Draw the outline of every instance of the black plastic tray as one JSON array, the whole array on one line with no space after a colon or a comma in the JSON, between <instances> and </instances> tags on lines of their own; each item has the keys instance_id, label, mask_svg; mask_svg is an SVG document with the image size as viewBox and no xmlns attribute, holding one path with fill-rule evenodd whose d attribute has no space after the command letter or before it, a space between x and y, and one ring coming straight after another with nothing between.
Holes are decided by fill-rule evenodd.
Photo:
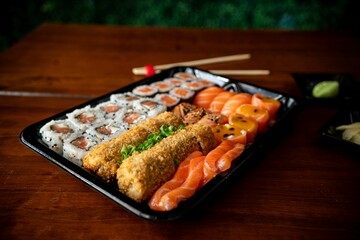
<instances>
[{"instance_id":1,"label":"black plastic tray","mask_svg":"<svg viewBox=\"0 0 360 240\"><path fill-rule=\"evenodd\" d=\"M142 218L150 220L175 220L185 215L211 193L218 188L240 169L245 162L249 159L262 147L272 141L273 134L278 135L280 126L281 127L294 117L300 104L298 100L293 97L268 89L263 88L214 74L197 68L189 67L175 67L163 71L155 75L142 80L89 101L26 127L20 134L20 140L25 145L72 175L111 199L129 211ZM176 72L187 72L193 74L197 77L210 81L221 87L237 92L260 93L277 99L282 102L282 106L279 110L276 124L270 128L267 132L257 137L251 145L247 146L243 153L233 162L231 168L227 171L217 176L206 185L195 193L195 195L185 201L180 203L176 209L166 212L159 212L151 210L146 203L138 203L121 193L116 185L107 183L92 173L76 165L50 149L42 140L39 131L42 126L49 121L64 118L66 114L76 109L89 105L93 106L100 102L108 100L111 94L118 93L129 92L134 88L140 85L147 84L173 76Z\"/></svg>"}]
</instances>

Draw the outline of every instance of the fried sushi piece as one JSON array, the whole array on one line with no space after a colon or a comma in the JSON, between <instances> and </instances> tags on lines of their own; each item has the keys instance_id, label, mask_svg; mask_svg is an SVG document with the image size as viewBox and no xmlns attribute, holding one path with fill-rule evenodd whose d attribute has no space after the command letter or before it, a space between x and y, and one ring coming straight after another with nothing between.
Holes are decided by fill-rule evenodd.
<instances>
[{"instance_id":1,"label":"fried sushi piece","mask_svg":"<svg viewBox=\"0 0 360 240\"><path fill-rule=\"evenodd\" d=\"M210 127L197 124L187 126L184 130L179 130L174 134L169 136L153 146L153 147L140 153L135 154L123 161L117 171L117 178L119 190L126 195L138 202L141 202L151 197L157 189L174 175L178 166L191 152L200 151L205 155L215 147L215 142L213 133Z\"/></svg>"},{"instance_id":2,"label":"fried sushi piece","mask_svg":"<svg viewBox=\"0 0 360 240\"><path fill-rule=\"evenodd\" d=\"M178 127L183 124L182 120L170 112L164 112L153 118L149 118L145 120L119 136L107 142L102 143L96 146L85 155L86 156L82 159L84 168L96 173L100 177L104 180L108 182L115 180L117 170L120 162L122 161L120 152L123 146L132 145L137 145L143 142L151 132L152 133L158 132L162 125L166 125Z\"/></svg>"}]
</instances>

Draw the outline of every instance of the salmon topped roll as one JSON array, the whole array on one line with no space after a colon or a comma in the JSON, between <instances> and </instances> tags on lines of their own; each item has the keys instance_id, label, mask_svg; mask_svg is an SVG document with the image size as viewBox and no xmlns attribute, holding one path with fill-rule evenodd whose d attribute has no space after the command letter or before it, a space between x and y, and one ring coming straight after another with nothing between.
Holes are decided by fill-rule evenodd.
<instances>
[{"instance_id":1,"label":"salmon topped roll","mask_svg":"<svg viewBox=\"0 0 360 240\"><path fill-rule=\"evenodd\" d=\"M197 124L189 125L186 129L180 130L157 143L153 147L142 152L134 155L124 160L117 171L117 178L119 190L129 197L138 202L142 202L150 198L160 186L170 179L174 175L179 164L186 159L189 154L195 151L200 151L205 155L215 147L215 142L213 133L210 127Z\"/></svg>"},{"instance_id":2,"label":"salmon topped roll","mask_svg":"<svg viewBox=\"0 0 360 240\"><path fill-rule=\"evenodd\" d=\"M96 146L86 154L84 158L82 159L83 163L83 167L95 173L105 181L109 182L115 179L116 171L118 168L119 164L122 160L120 152L123 146L132 145L137 145L141 143L146 139L149 134L156 132L164 125L174 126L177 127L184 124L183 123L180 118L179 118L170 112L165 112L160 114L154 118L149 118L131 128L131 129L117 137L112 139L107 142L104 142Z\"/></svg>"}]
</instances>

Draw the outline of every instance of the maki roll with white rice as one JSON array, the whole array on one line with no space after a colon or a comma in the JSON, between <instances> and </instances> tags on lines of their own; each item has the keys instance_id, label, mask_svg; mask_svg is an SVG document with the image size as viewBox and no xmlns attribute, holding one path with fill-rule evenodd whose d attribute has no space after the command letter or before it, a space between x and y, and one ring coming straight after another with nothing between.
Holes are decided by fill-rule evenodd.
<instances>
[{"instance_id":1,"label":"maki roll with white rice","mask_svg":"<svg viewBox=\"0 0 360 240\"><path fill-rule=\"evenodd\" d=\"M98 144L100 142L97 139L85 133L81 133L77 132L72 134L67 138L64 140L63 147L63 157L64 157L75 164L79 166L82 166L82 159L87 153L90 150Z\"/></svg>"},{"instance_id":2,"label":"maki roll with white rice","mask_svg":"<svg viewBox=\"0 0 360 240\"><path fill-rule=\"evenodd\" d=\"M216 85L212 82L204 79L197 79L197 81L201 83L204 87L205 88L210 87Z\"/></svg>"},{"instance_id":3,"label":"maki roll with white rice","mask_svg":"<svg viewBox=\"0 0 360 240\"><path fill-rule=\"evenodd\" d=\"M185 100L189 100L194 96L195 92L189 89L181 87L176 87L170 91L170 94L181 99L182 100L187 101Z\"/></svg>"},{"instance_id":4,"label":"maki roll with white rice","mask_svg":"<svg viewBox=\"0 0 360 240\"><path fill-rule=\"evenodd\" d=\"M195 91L198 91L204 88L204 85L200 82L196 80L188 82L187 82L181 85L181 87Z\"/></svg>"},{"instance_id":5,"label":"maki roll with white rice","mask_svg":"<svg viewBox=\"0 0 360 240\"><path fill-rule=\"evenodd\" d=\"M73 124L67 120L51 120L51 121L45 124L39 131L42 137L43 142L48 145L49 148L58 153L61 154L63 153L63 140L67 138L78 129Z\"/></svg>"},{"instance_id":6,"label":"maki roll with white rice","mask_svg":"<svg viewBox=\"0 0 360 240\"><path fill-rule=\"evenodd\" d=\"M151 98L145 98L147 99L142 99L135 102L134 105L134 110L144 113L149 117L154 117L161 113L166 111L167 109L166 105L162 103L161 102Z\"/></svg>"},{"instance_id":7,"label":"maki roll with white rice","mask_svg":"<svg viewBox=\"0 0 360 240\"><path fill-rule=\"evenodd\" d=\"M148 85L140 85L142 86L135 87L132 91L134 94L143 97L150 97L155 95L158 91L156 87Z\"/></svg>"},{"instance_id":8,"label":"maki roll with white rice","mask_svg":"<svg viewBox=\"0 0 360 240\"><path fill-rule=\"evenodd\" d=\"M100 112L95 109L90 107L91 106L86 106L86 107L79 109L77 109L70 113L69 113L65 115L69 118L67 119L78 128L81 130L84 130L93 125L101 122L105 120L105 118Z\"/></svg>"},{"instance_id":9,"label":"maki roll with white rice","mask_svg":"<svg viewBox=\"0 0 360 240\"><path fill-rule=\"evenodd\" d=\"M126 93L122 93L112 94L110 97L110 101L112 101L119 104L123 106L132 107L134 101L139 100L140 98L140 97L135 95L135 94L128 92Z\"/></svg>"},{"instance_id":10,"label":"maki roll with white rice","mask_svg":"<svg viewBox=\"0 0 360 240\"><path fill-rule=\"evenodd\" d=\"M160 93L155 96L155 99L161 102L167 106L169 108L171 108L175 106L180 102L180 98L171 95L166 93Z\"/></svg>"},{"instance_id":11,"label":"maki roll with white rice","mask_svg":"<svg viewBox=\"0 0 360 240\"><path fill-rule=\"evenodd\" d=\"M129 125L129 127L130 127L139 123L146 119L147 117L146 113L143 113L139 111L137 111L133 109L129 109L129 110L123 113L118 116L116 116L115 121L119 123L124 123Z\"/></svg>"},{"instance_id":12,"label":"maki roll with white rice","mask_svg":"<svg viewBox=\"0 0 360 240\"><path fill-rule=\"evenodd\" d=\"M108 119L104 121L104 122L91 127L86 130L86 133L93 137L97 139L97 141L102 142L107 141L113 138L118 136L127 130L128 130L128 125L124 123L118 123L112 120Z\"/></svg>"},{"instance_id":13,"label":"maki roll with white rice","mask_svg":"<svg viewBox=\"0 0 360 240\"><path fill-rule=\"evenodd\" d=\"M170 82L162 81L157 81L159 82L155 82L149 85L152 86L156 88L157 88L158 92L167 92L171 90L175 85Z\"/></svg>"},{"instance_id":14,"label":"maki roll with white rice","mask_svg":"<svg viewBox=\"0 0 360 240\"><path fill-rule=\"evenodd\" d=\"M105 119L114 119L115 116L118 111L123 111L126 107L124 104L115 102L113 101L106 101L108 102L99 103L95 108L96 110L100 112L104 115Z\"/></svg>"},{"instance_id":15,"label":"maki roll with white rice","mask_svg":"<svg viewBox=\"0 0 360 240\"><path fill-rule=\"evenodd\" d=\"M185 80L186 81L195 80L196 78L196 76L192 74L185 72L179 72L175 74L174 73L174 77Z\"/></svg>"},{"instance_id":16,"label":"maki roll with white rice","mask_svg":"<svg viewBox=\"0 0 360 240\"><path fill-rule=\"evenodd\" d=\"M172 84L172 85L176 86L180 86L186 81L178 78L173 77L175 78L167 78L162 81L167 82Z\"/></svg>"}]
</instances>

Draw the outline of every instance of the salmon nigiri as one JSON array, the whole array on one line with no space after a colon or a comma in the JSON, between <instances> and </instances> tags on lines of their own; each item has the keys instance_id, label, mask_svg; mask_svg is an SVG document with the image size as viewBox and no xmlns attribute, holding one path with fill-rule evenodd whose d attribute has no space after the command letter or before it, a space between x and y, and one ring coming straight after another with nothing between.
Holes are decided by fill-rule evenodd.
<instances>
[{"instance_id":1,"label":"salmon nigiri","mask_svg":"<svg viewBox=\"0 0 360 240\"><path fill-rule=\"evenodd\" d=\"M221 111L221 114L228 117L230 114L230 113L235 112L236 109L242 104L250 104L252 96L250 94L246 93L239 93L229 98L229 99L224 105Z\"/></svg>"},{"instance_id":2,"label":"salmon nigiri","mask_svg":"<svg viewBox=\"0 0 360 240\"><path fill-rule=\"evenodd\" d=\"M225 91L220 93L214 98L209 107L209 111L213 113L221 113L222 109L225 104L230 98L236 94L235 92L234 92Z\"/></svg>"},{"instance_id":3,"label":"salmon nigiri","mask_svg":"<svg viewBox=\"0 0 360 240\"><path fill-rule=\"evenodd\" d=\"M220 87L213 86L205 89L201 91L196 94L194 99L193 104L199 107L203 107L203 108L207 109L209 108L211 103L216 96L221 92L223 92L226 90Z\"/></svg>"}]
</instances>

